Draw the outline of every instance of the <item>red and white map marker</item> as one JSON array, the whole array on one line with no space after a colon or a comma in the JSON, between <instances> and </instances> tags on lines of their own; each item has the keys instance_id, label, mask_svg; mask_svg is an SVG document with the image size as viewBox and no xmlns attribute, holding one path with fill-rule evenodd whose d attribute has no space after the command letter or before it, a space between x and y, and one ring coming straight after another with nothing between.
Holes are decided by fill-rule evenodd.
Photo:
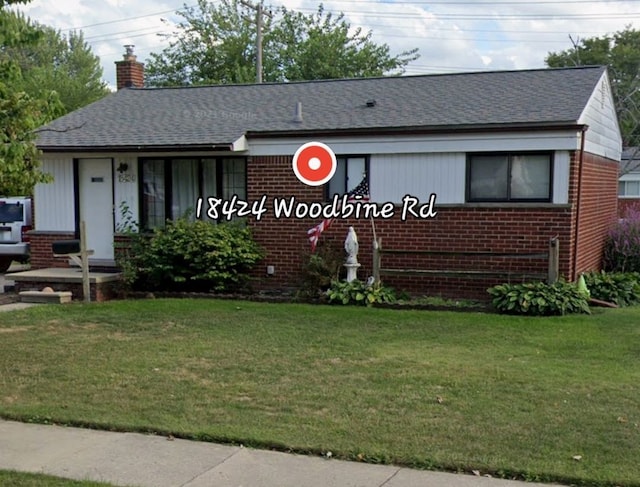
<instances>
[{"instance_id":1,"label":"red and white map marker","mask_svg":"<svg viewBox=\"0 0 640 487\"><path fill-rule=\"evenodd\" d=\"M319 186L324 184L332 178L336 170L337 164L336 157L333 151L325 144L318 142L308 142L299 147L294 155L292 164L294 173L299 180L303 183L310 186Z\"/></svg>"}]
</instances>

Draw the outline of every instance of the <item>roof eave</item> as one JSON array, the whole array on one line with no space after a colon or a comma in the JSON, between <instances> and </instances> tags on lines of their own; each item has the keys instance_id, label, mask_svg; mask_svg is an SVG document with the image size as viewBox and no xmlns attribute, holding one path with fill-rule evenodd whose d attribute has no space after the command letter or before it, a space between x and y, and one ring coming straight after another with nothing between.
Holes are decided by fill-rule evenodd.
<instances>
[{"instance_id":1,"label":"roof eave","mask_svg":"<svg viewBox=\"0 0 640 487\"><path fill-rule=\"evenodd\" d=\"M145 151L150 152L174 152L197 151L232 152L242 152L247 150L247 142L245 137L252 138L273 138L319 136L405 135L423 135L453 133L478 133L538 131L580 131L586 126L575 121L561 121L559 122L519 123L501 124L429 126L382 127L335 129L292 129L273 131L247 131L246 136L242 136L233 142L216 144L143 145L104 145L99 146L71 145L38 145L39 150L49 153L63 153L73 152L96 153L112 152L116 153Z\"/></svg>"},{"instance_id":2,"label":"roof eave","mask_svg":"<svg viewBox=\"0 0 640 487\"><path fill-rule=\"evenodd\" d=\"M57 152L77 152L96 153L113 152L117 153L128 152L138 152L142 151L153 152L173 152L196 151L231 152L241 151L247 149L238 149L237 144L233 143L223 144L192 144L170 145L127 145L105 146L56 145L37 145L38 149L46 153Z\"/></svg>"},{"instance_id":3,"label":"roof eave","mask_svg":"<svg viewBox=\"0 0 640 487\"><path fill-rule=\"evenodd\" d=\"M247 138L274 138L312 135L317 136L379 135L423 135L453 133L477 133L506 132L520 132L533 130L554 131L580 131L585 125L572 120L571 121L497 124L471 125L423 126L388 127L352 128L343 129L339 128L331 129L295 129L272 131L247 131Z\"/></svg>"}]
</instances>

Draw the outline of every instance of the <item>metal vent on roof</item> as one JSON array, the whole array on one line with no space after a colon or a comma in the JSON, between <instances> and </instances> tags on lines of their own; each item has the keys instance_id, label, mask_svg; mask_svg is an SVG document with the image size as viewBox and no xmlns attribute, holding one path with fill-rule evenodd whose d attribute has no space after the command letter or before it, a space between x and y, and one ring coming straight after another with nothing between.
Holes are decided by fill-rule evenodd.
<instances>
[{"instance_id":1,"label":"metal vent on roof","mask_svg":"<svg viewBox=\"0 0 640 487\"><path fill-rule=\"evenodd\" d=\"M370 99L366 101L366 106L370 108L373 107L375 107L377 103L375 99Z\"/></svg>"},{"instance_id":2,"label":"metal vent on roof","mask_svg":"<svg viewBox=\"0 0 640 487\"><path fill-rule=\"evenodd\" d=\"M294 117L294 122L301 123L303 122L302 109L302 102L298 101L296 105Z\"/></svg>"}]
</instances>

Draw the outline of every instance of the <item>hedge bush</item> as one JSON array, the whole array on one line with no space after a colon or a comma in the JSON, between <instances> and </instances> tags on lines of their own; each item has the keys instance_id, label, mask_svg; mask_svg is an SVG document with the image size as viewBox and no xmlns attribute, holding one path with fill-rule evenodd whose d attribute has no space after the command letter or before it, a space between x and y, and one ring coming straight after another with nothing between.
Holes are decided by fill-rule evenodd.
<instances>
[{"instance_id":1,"label":"hedge bush","mask_svg":"<svg viewBox=\"0 0 640 487\"><path fill-rule=\"evenodd\" d=\"M501 313L543 316L552 315L562 315L574 313L590 313L587 296L577 288L575 284L560 281L553 284L541 282L517 284L502 284L489 288L487 292L491 295L493 306Z\"/></svg>"},{"instance_id":2,"label":"hedge bush","mask_svg":"<svg viewBox=\"0 0 640 487\"><path fill-rule=\"evenodd\" d=\"M189 291L204 292L228 292L240 290L248 281L248 272L263 256L263 252L253 239L249 228L237 223L223 223L215 225L204 221L189 221L185 218L167 223L166 228L155 230L151 235L139 234L129 234L132 240L126 251L120 253L119 263L124 273L126 283L136 290Z\"/></svg>"},{"instance_id":3,"label":"hedge bush","mask_svg":"<svg viewBox=\"0 0 640 487\"><path fill-rule=\"evenodd\" d=\"M617 304L619 306L627 306L640 303L640 273L635 272L629 273L609 273L603 271L599 272L590 272L584 274L585 282L590 292L592 298Z\"/></svg>"}]
</instances>

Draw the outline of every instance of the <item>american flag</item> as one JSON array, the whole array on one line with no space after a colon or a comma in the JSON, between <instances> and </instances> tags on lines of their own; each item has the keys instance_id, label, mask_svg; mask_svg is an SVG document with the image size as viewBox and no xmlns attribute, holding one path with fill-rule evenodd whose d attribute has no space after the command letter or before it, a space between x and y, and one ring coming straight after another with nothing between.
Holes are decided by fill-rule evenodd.
<instances>
[{"instance_id":1,"label":"american flag","mask_svg":"<svg viewBox=\"0 0 640 487\"><path fill-rule=\"evenodd\" d=\"M333 219L329 218L330 219L325 219L318 224L307 231L308 238L311 245L311 252L315 251L320 235L331 226ZM370 198L368 182L365 174L362 180L357 186L347 193L348 199L350 201L358 200L359 201L369 201Z\"/></svg>"}]
</instances>

